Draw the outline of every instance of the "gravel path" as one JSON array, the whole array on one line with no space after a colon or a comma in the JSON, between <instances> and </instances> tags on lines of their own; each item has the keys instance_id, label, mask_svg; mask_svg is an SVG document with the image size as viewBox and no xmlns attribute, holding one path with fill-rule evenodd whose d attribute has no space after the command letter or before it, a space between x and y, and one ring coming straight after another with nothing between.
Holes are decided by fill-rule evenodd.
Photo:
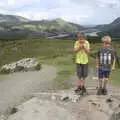
<instances>
[{"instance_id":1,"label":"gravel path","mask_svg":"<svg viewBox=\"0 0 120 120\"><path fill-rule=\"evenodd\" d=\"M34 92L39 91L43 91L52 90L52 82L56 76L56 68L51 66L43 66L43 67L40 71L36 72L31 71L33 72L16 73L9 75L0 77L0 115L5 113L9 112L9 111L12 107L21 103L24 101L25 101L31 97L31 93Z\"/></svg>"}]
</instances>

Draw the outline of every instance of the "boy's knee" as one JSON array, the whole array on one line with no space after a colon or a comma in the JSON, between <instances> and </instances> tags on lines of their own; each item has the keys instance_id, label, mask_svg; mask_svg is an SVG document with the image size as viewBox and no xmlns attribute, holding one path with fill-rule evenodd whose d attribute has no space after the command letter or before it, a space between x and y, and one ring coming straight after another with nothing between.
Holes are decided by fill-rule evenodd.
<instances>
[{"instance_id":1,"label":"boy's knee","mask_svg":"<svg viewBox=\"0 0 120 120\"><path fill-rule=\"evenodd\" d=\"M107 81L110 79L108 78L103 79L106 81Z\"/></svg>"},{"instance_id":2,"label":"boy's knee","mask_svg":"<svg viewBox=\"0 0 120 120\"><path fill-rule=\"evenodd\" d=\"M99 78L99 81L103 81L103 78Z\"/></svg>"}]
</instances>

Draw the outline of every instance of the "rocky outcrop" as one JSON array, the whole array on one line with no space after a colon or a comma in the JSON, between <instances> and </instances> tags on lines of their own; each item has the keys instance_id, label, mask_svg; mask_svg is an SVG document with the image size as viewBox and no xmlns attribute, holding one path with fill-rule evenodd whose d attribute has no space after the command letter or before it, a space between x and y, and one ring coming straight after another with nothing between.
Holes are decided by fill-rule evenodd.
<instances>
[{"instance_id":1,"label":"rocky outcrop","mask_svg":"<svg viewBox=\"0 0 120 120\"><path fill-rule=\"evenodd\" d=\"M10 64L3 65L0 70L0 73L10 73L23 71L27 71L40 70L41 66L39 62L34 58L24 58L26 59L22 59L19 61L14 62Z\"/></svg>"},{"instance_id":2,"label":"rocky outcrop","mask_svg":"<svg viewBox=\"0 0 120 120\"><path fill-rule=\"evenodd\" d=\"M115 98L112 96L103 96L91 95L87 95L83 96L77 95L72 91L66 90L67 91L49 92L45 92L35 93L33 94L33 98L22 104L12 109L11 115L9 116L7 120L14 120L12 119L19 120L37 120L41 119L46 120L51 120L55 119L60 120L66 119L64 120L96 120L97 117L97 120L118 120L120 119L120 115L119 111L120 109L119 100Z\"/></svg>"},{"instance_id":3,"label":"rocky outcrop","mask_svg":"<svg viewBox=\"0 0 120 120\"><path fill-rule=\"evenodd\" d=\"M44 100L44 101L37 98L32 98L32 99L26 102L19 106L18 106L17 110L18 108L18 112L15 113L10 116L7 120L75 120L75 119L65 108L61 107L55 103L51 101L47 100Z\"/></svg>"}]
</instances>

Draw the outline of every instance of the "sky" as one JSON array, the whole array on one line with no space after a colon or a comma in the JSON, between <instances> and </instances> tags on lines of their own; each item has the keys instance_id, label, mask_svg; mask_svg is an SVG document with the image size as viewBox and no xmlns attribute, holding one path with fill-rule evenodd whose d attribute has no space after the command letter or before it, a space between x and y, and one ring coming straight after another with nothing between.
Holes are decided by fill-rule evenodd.
<instances>
[{"instance_id":1,"label":"sky","mask_svg":"<svg viewBox=\"0 0 120 120\"><path fill-rule=\"evenodd\" d=\"M50 19L61 18L68 21L79 24L83 25L87 25L106 24L111 23L112 21L118 17L120 17L120 0L0 0L0 13L2 14L6 14L17 15L25 17L29 19L34 20Z\"/></svg>"}]
</instances>

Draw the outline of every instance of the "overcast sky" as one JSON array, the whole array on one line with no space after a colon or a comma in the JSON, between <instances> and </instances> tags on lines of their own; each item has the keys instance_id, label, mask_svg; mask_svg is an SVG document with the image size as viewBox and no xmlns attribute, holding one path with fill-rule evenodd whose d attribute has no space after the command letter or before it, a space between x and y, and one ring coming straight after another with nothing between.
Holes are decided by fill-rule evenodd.
<instances>
[{"instance_id":1,"label":"overcast sky","mask_svg":"<svg viewBox=\"0 0 120 120\"><path fill-rule=\"evenodd\" d=\"M19 15L28 18L32 20L51 19L57 18L61 18L65 20L69 21L83 25L87 24L104 24L112 22L112 21L118 17L120 17L120 0L1 0L0 3L0 13L4 14L8 14Z\"/></svg>"}]
</instances>

